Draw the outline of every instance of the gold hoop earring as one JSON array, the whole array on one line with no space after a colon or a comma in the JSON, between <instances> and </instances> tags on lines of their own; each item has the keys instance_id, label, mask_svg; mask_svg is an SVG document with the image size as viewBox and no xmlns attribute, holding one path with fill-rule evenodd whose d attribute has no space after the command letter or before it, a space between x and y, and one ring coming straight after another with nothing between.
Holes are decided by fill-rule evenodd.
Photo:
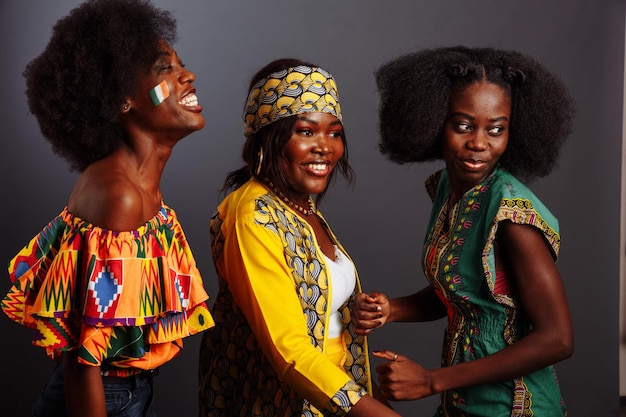
<instances>
[{"instance_id":1,"label":"gold hoop earring","mask_svg":"<svg viewBox=\"0 0 626 417\"><path fill-rule=\"evenodd\" d=\"M264 154L263 153L263 148L261 147L258 154L258 158L259 158L257 166L255 173L256 176L259 176L262 166Z\"/></svg>"}]
</instances>

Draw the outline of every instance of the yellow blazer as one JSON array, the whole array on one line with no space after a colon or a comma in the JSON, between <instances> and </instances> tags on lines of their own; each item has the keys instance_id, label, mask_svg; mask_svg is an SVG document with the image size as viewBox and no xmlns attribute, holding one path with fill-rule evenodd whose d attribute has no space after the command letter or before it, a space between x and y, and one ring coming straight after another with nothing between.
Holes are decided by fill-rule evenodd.
<instances>
[{"instance_id":1,"label":"yellow blazer","mask_svg":"<svg viewBox=\"0 0 626 417\"><path fill-rule=\"evenodd\" d=\"M202 416L264 416L323 415L344 415L364 395L371 391L371 380L366 338L354 333L347 302L341 309L345 329L342 334L347 356L342 368L331 362L324 353L332 287L328 279L328 269L311 227L261 183L253 179L225 197L211 221L212 253L218 276L220 289L212 309L216 326L203 336L200 357L200 407ZM334 243L346 254L324 219L318 214ZM358 277L355 291L361 291Z\"/></svg>"}]
</instances>

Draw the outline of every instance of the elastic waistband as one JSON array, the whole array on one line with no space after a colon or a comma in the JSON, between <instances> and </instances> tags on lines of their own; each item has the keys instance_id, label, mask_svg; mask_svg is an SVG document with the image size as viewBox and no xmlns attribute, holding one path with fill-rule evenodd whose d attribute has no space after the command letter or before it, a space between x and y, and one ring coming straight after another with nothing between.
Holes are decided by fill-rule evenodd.
<instances>
[{"instance_id":1,"label":"elastic waistband","mask_svg":"<svg viewBox=\"0 0 626 417\"><path fill-rule=\"evenodd\" d=\"M158 369L143 371L137 374L125 377L115 376L102 376L103 383L116 384L124 383L128 383L142 380L151 379L157 375L159 370Z\"/></svg>"}]
</instances>

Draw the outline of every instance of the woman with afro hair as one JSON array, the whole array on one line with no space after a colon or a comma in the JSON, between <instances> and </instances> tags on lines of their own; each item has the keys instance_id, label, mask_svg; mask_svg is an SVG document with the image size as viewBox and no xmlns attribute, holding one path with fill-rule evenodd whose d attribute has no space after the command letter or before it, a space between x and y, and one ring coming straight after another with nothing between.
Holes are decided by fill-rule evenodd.
<instances>
[{"instance_id":1,"label":"woman with afro hair","mask_svg":"<svg viewBox=\"0 0 626 417\"><path fill-rule=\"evenodd\" d=\"M408 54L383 65L375 74L381 98L379 113L381 152L398 164L443 159L445 167L428 178L425 185L434 202L426 234L422 262L429 285L414 294L389 300L384 293L361 294L354 299L352 319L363 335L388 322L415 322L448 318L442 353L442 368L427 370L407 357L387 350L372 353L387 361L378 366L379 383L385 397L392 400L412 400L440 393L441 401L436 416L564 416L566 411L552 364L567 358L573 353L573 333L568 304L556 262L561 240L557 220L523 182L547 175L555 166L560 148L570 132L575 106L564 84L537 61L521 53L490 48L444 47Z\"/></svg>"},{"instance_id":2,"label":"woman with afro hair","mask_svg":"<svg viewBox=\"0 0 626 417\"><path fill-rule=\"evenodd\" d=\"M174 211L164 203L160 188L161 174L175 144L205 125L193 84L196 75L186 69L171 45L176 38L176 22L169 12L158 9L145 0L88 0L56 23L46 49L25 68L29 108L37 118L42 133L52 146L80 174L65 208L10 262L9 271L13 284L1 307L11 319L34 330L33 344L42 347L59 364L33 407L33 416L154 416L152 380L159 367L181 353L182 339L214 325L206 304L208 296L183 231Z\"/></svg>"}]
</instances>

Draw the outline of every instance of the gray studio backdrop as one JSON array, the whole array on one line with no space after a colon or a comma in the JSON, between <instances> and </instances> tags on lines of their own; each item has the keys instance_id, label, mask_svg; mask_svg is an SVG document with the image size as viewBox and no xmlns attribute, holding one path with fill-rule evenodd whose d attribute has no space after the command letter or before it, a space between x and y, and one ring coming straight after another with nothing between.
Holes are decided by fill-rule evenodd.
<instances>
[{"instance_id":1,"label":"gray studio backdrop","mask_svg":"<svg viewBox=\"0 0 626 417\"><path fill-rule=\"evenodd\" d=\"M179 22L179 39L175 47L189 69L197 73L197 93L207 121L206 126L177 145L165 171L162 186L166 202L176 209L196 256L209 294L216 295L216 279L209 252L208 221L220 198L218 192L226 173L239 166L239 151L243 142L241 112L249 76L269 60L289 56L310 60L330 70L338 81L351 162L357 173L357 184L352 190L339 180L321 208L335 231L356 262L365 290L382 290L393 296L411 293L426 284L420 265L420 250L430 205L422 184L427 174L441 166L437 163L399 166L385 160L377 151L377 100L373 72L380 64L400 54L420 48L445 45L492 46L528 52L559 74L571 89L579 105L579 117L556 172L531 186L561 221L563 250L558 264L566 286L575 325L576 347L574 357L556 366L571 416L618 416L618 295L619 187L624 49L624 4L622 0L497 1L493 0L403 1L241 1L156 0L157 5L173 11ZM75 0L0 0L1 104L0 123L3 147L0 156L2 196L0 258L3 265L63 207L76 177L50 150L26 106L22 68L45 47L53 24L79 2ZM41 349L30 346L31 332L0 315L0 416L27 417L30 405L54 366ZM163 367L157 381L157 409L160 417L197 415L196 382L197 354L200 337L187 338L182 355ZM438 366L444 320L426 324L393 324L377 331L370 339L373 349L390 348L432 368ZM414 402L393 404L405 416L431 416L439 398L433 397ZM0 273L0 294L10 287L7 273Z\"/></svg>"}]
</instances>

